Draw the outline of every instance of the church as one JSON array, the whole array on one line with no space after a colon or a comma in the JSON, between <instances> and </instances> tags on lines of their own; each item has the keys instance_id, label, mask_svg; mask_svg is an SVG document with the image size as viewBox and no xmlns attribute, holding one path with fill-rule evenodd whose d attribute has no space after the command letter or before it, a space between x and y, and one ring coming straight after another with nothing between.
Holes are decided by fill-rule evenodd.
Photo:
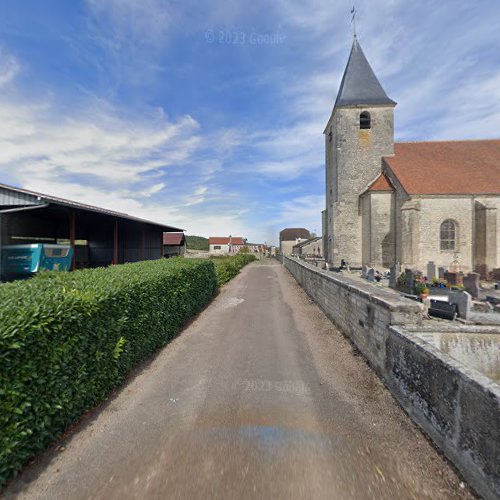
<instances>
[{"instance_id":1,"label":"church","mask_svg":"<svg viewBox=\"0 0 500 500\"><path fill-rule=\"evenodd\" d=\"M355 37L332 113L324 131L326 155L326 208L323 212L323 239L325 259L331 266L339 266L344 259L353 267L365 265L383 270L398 262L403 267L425 270L429 261L446 268L457 259L463 272L477 271L485 279L492 270L500 267L500 140L478 140L394 143L394 109L397 103L389 98L372 69Z\"/></svg>"}]
</instances>

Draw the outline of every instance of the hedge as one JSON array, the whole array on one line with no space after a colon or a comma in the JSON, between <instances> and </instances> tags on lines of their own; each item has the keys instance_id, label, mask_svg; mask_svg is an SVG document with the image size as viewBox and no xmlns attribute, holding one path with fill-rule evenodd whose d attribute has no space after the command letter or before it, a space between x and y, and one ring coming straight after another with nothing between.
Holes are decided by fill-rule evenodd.
<instances>
[{"instance_id":1,"label":"hedge","mask_svg":"<svg viewBox=\"0 0 500 500\"><path fill-rule=\"evenodd\" d=\"M120 382L131 368L170 340L186 321L202 309L214 294L218 285L214 265L210 260L170 259L64 273L44 273L30 280L0 285L0 485L17 472L25 462L59 436L72 421L104 399Z\"/></svg>"},{"instance_id":2,"label":"hedge","mask_svg":"<svg viewBox=\"0 0 500 500\"><path fill-rule=\"evenodd\" d=\"M253 254L237 254L239 255L228 257L212 257L212 259L215 264L219 287L234 278L244 266L257 259Z\"/></svg>"}]
</instances>

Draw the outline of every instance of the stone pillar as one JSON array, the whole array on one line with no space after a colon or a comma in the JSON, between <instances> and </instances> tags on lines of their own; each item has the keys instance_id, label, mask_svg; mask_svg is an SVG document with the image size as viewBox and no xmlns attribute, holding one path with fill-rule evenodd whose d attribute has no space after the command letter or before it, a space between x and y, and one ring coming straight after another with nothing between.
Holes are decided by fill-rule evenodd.
<instances>
[{"instance_id":1,"label":"stone pillar","mask_svg":"<svg viewBox=\"0 0 500 500\"><path fill-rule=\"evenodd\" d=\"M485 243L485 264L489 272L490 271L497 267L497 244L498 246L497 238L497 209L489 206L486 210L485 224L486 228Z\"/></svg>"},{"instance_id":2,"label":"stone pillar","mask_svg":"<svg viewBox=\"0 0 500 500\"><path fill-rule=\"evenodd\" d=\"M418 267L420 258L419 252L420 232L420 206L419 202L409 201L404 203L401 210L401 264L410 267Z\"/></svg>"},{"instance_id":3,"label":"stone pillar","mask_svg":"<svg viewBox=\"0 0 500 500\"><path fill-rule=\"evenodd\" d=\"M474 237L475 245L475 270L479 272L483 278L487 279L490 271L498 266L497 257L497 247L499 242L497 240L497 208L493 206L488 206L482 203L476 202L475 207L475 233Z\"/></svg>"}]
</instances>

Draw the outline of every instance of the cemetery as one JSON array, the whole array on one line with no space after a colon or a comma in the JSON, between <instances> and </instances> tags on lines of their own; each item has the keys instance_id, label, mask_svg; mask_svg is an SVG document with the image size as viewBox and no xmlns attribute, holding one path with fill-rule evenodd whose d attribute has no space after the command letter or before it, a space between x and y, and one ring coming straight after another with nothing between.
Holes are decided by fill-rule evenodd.
<instances>
[{"instance_id":1,"label":"cemetery","mask_svg":"<svg viewBox=\"0 0 500 500\"><path fill-rule=\"evenodd\" d=\"M297 258L318 268L370 283L375 286L390 288L398 292L406 298L422 303L427 311L425 319L429 320L433 319L455 321L467 325L500 325L500 269L494 269L490 274L490 280L482 280L479 272L464 273L461 268L459 257L456 253L449 267L438 266L432 261L428 262L425 271L414 268L403 268L398 264L392 265L390 269L377 269L366 265L359 268L351 267L348 262L342 262L340 267L332 267L322 258Z\"/></svg>"},{"instance_id":2,"label":"cemetery","mask_svg":"<svg viewBox=\"0 0 500 500\"><path fill-rule=\"evenodd\" d=\"M398 264L394 264L388 273L383 273L371 267L363 266L360 276L373 284L382 281L381 286L387 286L399 292L407 298L421 302L426 306L429 318L436 318L448 320L456 320L466 324L493 325L500 325L500 270L496 269L491 274L492 281L481 280L480 274L473 272L465 274L460 267L459 258L456 254L449 268L438 266L432 261L428 262L425 270L412 269L408 268L402 269ZM383 276L382 280L377 280L377 276Z\"/></svg>"}]
</instances>

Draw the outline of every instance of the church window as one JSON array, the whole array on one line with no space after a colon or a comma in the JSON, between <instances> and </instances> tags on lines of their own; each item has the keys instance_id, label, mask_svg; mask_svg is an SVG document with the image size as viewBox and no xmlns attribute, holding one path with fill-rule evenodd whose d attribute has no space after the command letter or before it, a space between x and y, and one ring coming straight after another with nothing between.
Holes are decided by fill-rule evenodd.
<instances>
[{"instance_id":1,"label":"church window","mask_svg":"<svg viewBox=\"0 0 500 500\"><path fill-rule=\"evenodd\" d=\"M369 112L365 111L360 114L360 129L371 129L371 117Z\"/></svg>"},{"instance_id":2,"label":"church window","mask_svg":"<svg viewBox=\"0 0 500 500\"><path fill-rule=\"evenodd\" d=\"M457 228L456 223L451 220L446 220L441 224L440 231L440 249L447 251L452 251L456 250Z\"/></svg>"},{"instance_id":3,"label":"church window","mask_svg":"<svg viewBox=\"0 0 500 500\"><path fill-rule=\"evenodd\" d=\"M329 139L329 142L332 142L333 134L332 129L331 127L328 135Z\"/></svg>"}]
</instances>

